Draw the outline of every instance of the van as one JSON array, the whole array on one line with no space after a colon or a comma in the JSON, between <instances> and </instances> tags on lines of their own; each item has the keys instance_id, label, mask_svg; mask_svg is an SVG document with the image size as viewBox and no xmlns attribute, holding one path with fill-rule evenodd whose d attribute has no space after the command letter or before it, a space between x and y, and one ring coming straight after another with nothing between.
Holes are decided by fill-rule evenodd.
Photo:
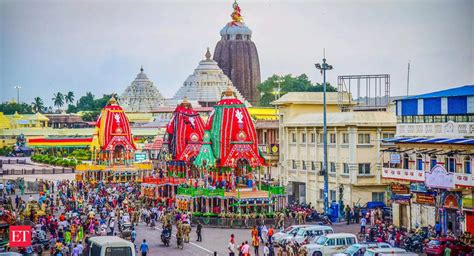
<instances>
[{"instance_id":1,"label":"van","mask_svg":"<svg viewBox=\"0 0 474 256\"><path fill-rule=\"evenodd\" d=\"M287 237L285 241L285 244L290 242L291 241L295 241L299 244L301 244L304 240L308 238L311 241L322 235L333 234L334 232L333 228L328 226L318 225L314 225L316 226L312 226L299 229L298 231L295 235L291 237Z\"/></svg>"},{"instance_id":2,"label":"van","mask_svg":"<svg viewBox=\"0 0 474 256\"><path fill-rule=\"evenodd\" d=\"M136 256L135 252L135 248L134 244L128 241L123 239L116 236L96 236L94 237L90 237L87 241L90 256Z\"/></svg>"},{"instance_id":3,"label":"van","mask_svg":"<svg viewBox=\"0 0 474 256\"><path fill-rule=\"evenodd\" d=\"M357 238L354 234L346 233L336 233L334 234L330 234L319 236L313 243L307 244L302 246L309 256L327 256L332 255L338 253L342 253L345 249L354 244L358 243Z\"/></svg>"},{"instance_id":4,"label":"van","mask_svg":"<svg viewBox=\"0 0 474 256\"><path fill-rule=\"evenodd\" d=\"M364 254L364 256L383 256L396 255L411 256L416 255L418 254L407 252L406 250L399 248L371 248L373 249L368 249Z\"/></svg>"}]
</instances>

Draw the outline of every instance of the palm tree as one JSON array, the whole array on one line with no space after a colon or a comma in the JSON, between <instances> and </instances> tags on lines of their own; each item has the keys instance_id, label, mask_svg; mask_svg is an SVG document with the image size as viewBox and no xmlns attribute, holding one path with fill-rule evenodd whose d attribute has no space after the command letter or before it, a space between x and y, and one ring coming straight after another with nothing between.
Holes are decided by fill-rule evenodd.
<instances>
[{"instance_id":1,"label":"palm tree","mask_svg":"<svg viewBox=\"0 0 474 256\"><path fill-rule=\"evenodd\" d=\"M64 104L64 95L62 93L58 92L59 93L53 94L54 97L52 98L54 105L54 106L58 107L58 111Z\"/></svg>"},{"instance_id":2,"label":"palm tree","mask_svg":"<svg viewBox=\"0 0 474 256\"><path fill-rule=\"evenodd\" d=\"M71 91L70 91L66 94L65 94L64 98L66 103L72 104L74 101L74 93Z\"/></svg>"},{"instance_id":3,"label":"palm tree","mask_svg":"<svg viewBox=\"0 0 474 256\"><path fill-rule=\"evenodd\" d=\"M39 97L35 97L33 102L31 103L32 107L35 112L42 112L42 111L44 108L44 104L43 100Z\"/></svg>"}]
</instances>

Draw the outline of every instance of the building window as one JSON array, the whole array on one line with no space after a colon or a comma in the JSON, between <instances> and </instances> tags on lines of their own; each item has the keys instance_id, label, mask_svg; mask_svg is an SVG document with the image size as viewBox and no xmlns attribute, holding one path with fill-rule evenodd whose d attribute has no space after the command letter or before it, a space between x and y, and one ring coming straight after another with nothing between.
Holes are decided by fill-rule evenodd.
<instances>
[{"instance_id":1,"label":"building window","mask_svg":"<svg viewBox=\"0 0 474 256\"><path fill-rule=\"evenodd\" d=\"M324 135L323 134L319 134L318 138L319 136L319 140L318 143L321 144L322 144L324 139Z\"/></svg>"},{"instance_id":2,"label":"building window","mask_svg":"<svg viewBox=\"0 0 474 256\"><path fill-rule=\"evenodd\" d=\"M437 164L437 157L435 156L431 156L430 159L430 170L436 166Z\"/></svg>"},{"instance_id":3,"label":"building window","mask_svg":"<svg viewBox=\"0 0 474 256\"><path fill-rule=\"evenodd\" d=\"M469 157L465 157L464 160L464 173L466 174L470 174L472 173L471 168L471 158Z\"/></svg>"},{"instance_id":4,"label":"building window","mask_svg":"<svg viewBox=\"0 0 474 256\"><path fill-rule=\"evenodd\" d=\"M331 203L332 201L336 201L336 191L334 190L330 190L330 199Z\"/></svg>"},{"instance_id":5,"label":"building window","mask_svg":"<svg viewBox=\"0 0 474 256\"><path fill-rule=\"evenodd\" d=\"M359 175L369 175L370 173L370 163L359 163L358 166L358 171Z\"/></svg>"},{"instance_id":6,"label":"building window","mask_svg":"<svg viewBox=\"0 0 474 256\"><path fill-rule=\"evenodd\" d=\"M266 141L267 135L267 131L263 131L262 142L262 144L267 144L267 139Z\"/></svg>"},{"instance_id":7,"label":"building window","mask_svg":"<svg viewBox=\"0 0 474 256\"><path fill-rule=\"evenodd\" d=\"M311 135L311 143L315 143L316 141L316 134L315 133L311 133L310 137Z\"/></svg>"},{"instance_id":8,"label":"building window","mask_svg":"<svg viewBox=\"0 0 474 256\"><path fill-rule=\"evenodd\" d=\"M336 142L336 134L332 133L330 135L330 139L329 143L331 144L335 144Z\"/></svg>"},{"instance_id":9,"label":"building window","mask_svg":"<svg viewBox=\"0 0 474 256\"><path fill-rule=\"evenodd\" d=\"M292 169L296 169L297 168L296 165L296 161L294 160L292 160Z\"/></svg>"},{"instance_id":10,"label":"building window","mask_svg":"<svg viewBox=\"0 0 474 256\"><path fill-rule=\"evenodd\" d=\"M349 142L349 134L347 133L343 133L342 136L342 143L344 144L348 144Z\"/></svg>"},{"instance_id":11,"label":"building window","mask_svg":"<svg viewBox=\"0 0 474 256\"><path fill-rule=\"evenodd\" d=\"M306 167L306 161L303 160L302 163L302 169L304 170L308 169Z\"/></svg>"},{"instance_id":12,"label":"building window","mask_svg":"<svg viewBox=\"0 0 474 256\"><path fill-rule=\"evenodd\" d=\"M372 201L377 202L384 202L385 200L384 201L385 193L383 192L372 192Z\"/></svg>"},{"instance_id":13,"label":"building window","mask_svg":"<svg viewBox=\"0 0 474 256\"><path fill-rule=\"evenodd\" d=\"M330 162L330 171L331 173L335 173L336 171L336 164L334 162Z\"/></svg>"},{"instance_id":14,"label":"building window","mask_svg":"<svg viewBox=\"0 0 474 256\"><path fill-rule=\"evenodd\" d=\"M301 138L301 142L303 143L306 143L306 133L302 133L301 136L302 134Z\"/></svg>"},{"instance_id":15,"label":"building window","mask_svg":"<svg viewBox=\"0 0 474 256\"><path fill-rule=\"evenodd\" d=\"M349 174L349 165L347 163L343 163L343 173L345 174Z\"/></svg>"},{"instance_id":16,"label":"building window","mask_svg":"<svg viewBox=\"0 0 474 256\"><path fill-rule=\"evenodd\" d=\"M395 137L395 134L393 133L383 133L382 135L382 139L386 140L384 139L390 139Z\"/></svg>"},{"instance_id":17,"label":"building window","mask_svg":"<svg viewBox=\"0 0 474 256\"><path fill-rule=\"evenodd\" d=\"M408 154L405 153L403 156L403 169L409 169L409 158Z\"/></svg>"},{"instance_id":18,"label":"building window","mask_svg":"<svg viewBox=\"0 0 474 256\"><path fill-rule=\"evenodd\" d=\"M451 157L447 157L446 166L447 171L450 172L456 172L456 162L454 157L450 156Z\"/></svg>"},{"instance_id":19,"label":"building window","mask_svg":"<svg viewBox=\"0 0 474 256\"><path fill-rule=\"evenodd\" d=\"M370 144L370 134L358 134L358 144Z\"/></svg>"},{"instance_id":20,"label":"building window","mask_svg":"<svg viewBox=\"0 0 474 256\"><path fill-rule=\"evenodd\" d=\"M324 189L319 189L319 198L320 200L324 200Z\"/></svg>"},{"instance_id":21,"label":"building window","mask_svg":"<svg viewBox=\"0 0 474 256\"><path fill-rule=\"evenodd\" d=\"M292 132L291 134L292 138L292 143L296 143L296 133Z\"/></svg>"},{"instance_id":22,"label":"building window","mask_svg":"<svg viewBox=\"0 0 474 256\"><path fill-rule=\"evenodd\" d=\"M421 154L417 154L416 165L416 170L423 170L423 158Z\"/></svg>"},{"instance_id":23,"label":"building window","mask_svg":"<svg viewBox=\"0 0 474 256\"><path fill-rule=\"evenodd\" d=\"M316 169L315 162L313 161L311 161L311 170L315 171Z\"/></svg>"}]
</instances>

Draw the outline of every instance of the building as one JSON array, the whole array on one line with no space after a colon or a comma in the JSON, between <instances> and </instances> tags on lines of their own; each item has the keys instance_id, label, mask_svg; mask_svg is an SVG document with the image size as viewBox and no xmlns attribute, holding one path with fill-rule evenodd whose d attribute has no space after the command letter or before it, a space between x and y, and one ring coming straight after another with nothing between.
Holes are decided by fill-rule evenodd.
<instances>
[{"instance_id":1,"label":"building","mask_svg":"<svg viewBox=\"0 0 474 256\"><path fill-rule=\"evenodd\" d=\"M143 71L145 70L141 66L140 72L130 86L127 87L120 98L120 102L126 112L148 112L157 107L162 106L164 102L164 98L152 82Z\"/></svg>"},{"instance_id":2,"label":"building","mask_svg":"<svg viewBox=\"0 0 474 256\"><path fill-rule=\"evenodd\" d=\"M38 112L34 114L20 114L16 112L12 115L7 115L7 117L10 121L10 128L14 129L23 128L43 128L48 126L49 119L44 115Z\"/></svg>"},{"instance_id":3,"label":"building","mask_svg":"<svg viewBox=\"0 0 474 256\"><path fill-rule=\"evenodd\" d=\"M276 174L277 174L279 159L279 137L278 133L279 131L279 127L277 111L275 108L256 107L248 108L249 113L254 121L257 134L257 139L259 150L265 160L267 166L265 175L269 178L277 178Z\"/></svg>"},{"instance_id":4,"label":"building","mask_svg":"<svg viewBox=\"0 0 474 256\"><path fill-rule=\"evenodd\" d=\"M205 55L205 59L200 61L199 64L192 74L188 77L173 98L174 101L181 102L186 97L192 101L196 101L201 107L211 107L221 100L222 94L228 87L231 87L238 99L244 102L245 100L237 89L232 84L230 80L219 67L216 61L212 60L209 50L208 48Z\"/></svg>"},{"instance_id":5,"label":"building","mask_svg":"<svg viewBox=\"0 0 474 256\"><path fill-rule=\"evenodd\" d=\"M395 133L396 117L393 111L353 111L353 105L349 100L351 95L346 93L330 92L327 95L327 122L329 201L345 205L363 205L370 201L386 201L386 184L381 181L381 159L379 152L387 146L382 143L383 138L393 137ZM324 177L321 172L323 161L323 93L317 92L290 92L272 103L279 107L280 181L288 187L289 201L295 200L301 202L310 203L318 209L323 209L324 195Z\"/></svg>"},{"instance_id":6,"label":"building","mask_svg":"<svg viewBox=\"0 0 474 256\"><path fill-rule=\"evenodd\" d=\"M62 114L45 114L45 116L49 119L49 123L48 126L56 129L65 128L82 128L90 126L84 121L80 115L71 113L69 114L64 113Z\"/></svg>"},{"instance_id":7,"label":"building","mask_svg":"<svg viewBox=\"0 0 474 256\"><path fill-rule=\"evenodd\" d=\"M383 178L394 183L391 187L394 221L395 225L409 227L434 225L439 220L445 234L449 229L455 233L463 231L474 232L474 209L473 205L474 177L472 173L472 158L474 154L474 85L465 86L401 99L396 101L397 113L397 128L396 137L385 141L394 144L383 154Z\"/></svg>"},{"instance_id":8,"label":"building","mask_svg":"<svg viewBox=\"0 0 474 256\"><path fill-rule=\"evenodd\" d=\"M242 19L240 12L240 8L235 1L233 5L232 21L226 24L220 31L221 39L216 45L213 58L226 75L230 78L233 84L242 94L245 99L253 105L257 105L260 95L257 89L257 85L261 82L260 67L257 49L255 43L251 40L252 32L245 24Z\"/></svg>"}]
</instances>

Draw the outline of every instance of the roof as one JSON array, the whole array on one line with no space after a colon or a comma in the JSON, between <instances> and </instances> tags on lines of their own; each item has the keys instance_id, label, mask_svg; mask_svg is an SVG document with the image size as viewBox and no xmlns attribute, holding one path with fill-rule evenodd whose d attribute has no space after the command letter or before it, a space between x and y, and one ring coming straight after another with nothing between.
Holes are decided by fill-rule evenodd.
<instances>
[{"instance_id":1,"label":"roof","mask_svg":"<svg viewBox=\"0 0 474 256\"><path fill-rule=\"evenodd\" d=\"M132 246L134 245L132 243L117 236L93 236L95 237L90 237L89 240L91 242L104 245L104 244L109 245L118 244L116 245L121 245L128 244Z\"/></svg>"},{"instance_id":2,"label":"roof","mask_svg":"<svg viewBox=\"0 0 474 256\"><path fill-rule=\"evenodd\" d=\"M0 129L6 129L11 127L11 125L9 119L2 113L4 112L0 112Z\"/></svg>"},{"instance_id":3,"label":"roof","mask_svg":"<svg viewBox=\"0 0 474 256\"><path fill-rule=\"evenodd\" d=\"M255 123L255 128L258 129L278 129L279 125L279 121L277 120L256 120Z\"/></svg>"},{"instance_id":4,"label":"roof","mask_svg":"<svg viewBox=\"0 0 474 256\"><path fill-rule=\"evenodd\" d=\"M323 104L323 97L324 93L320 92L288 92L277 100L270 103L274 105L295 104ZM344 98L344 102L348 102L346 103L349 104L349 99L351 98L351 94L347 93L327 92L326 95L326 103L329 105L335 105L339 103L339 94Z\"/></svg>"},{"instance_id":5,"label":"roof","mask_svg":"<svg viewBox=\"0 0 474 256\"><path fill-rule=\"evenodd\" d=\"M395 113L387 111L359 111L355 112L339 112L329 113L327 116L327 126L346 126L350 125L355 126L391 126L395 127L397 122ZM313 112L311 113L304 113L298 114L293 118L287 119L289 120L283 124L286 126L323 126L323 113L317 113Z\"/></svg>"},{"instance_id":6,"label":"roof","mask_svg":"<svg viewBox=\"0 0 474 256\"><path fill-rule=\"evenodd\" d=\"M466 85L464 86L458 87L429 93L412 96L407 97L400 100L419 99L429 98L444 97L465 96L474 96L474 85Z\"/></svg>"},{"instance_id":7,"label":"roof","mask_svg":"<svg viewBox=\"0 0 474 256\"><path fill-rule=\"evenodd\" d=\"M84 122L81 116L76 114L46 114L46 117L50 119L49 120L50 122L61 123L82 123Z\"/></svg>"},{"instance_id":8,"label":"roof","mask_svg":"<svg viewBox=\"0 0 474 256\"><path fill-rule=\"evenodd\" d=\"M249 113L253 119L258 120L278 120L277 111L274 107L249 107L248 109Z\"/></svg>"},{"instance_id":9,"label":"roof","mask_svg":"<svg viewBox=\"0 0 474 256\"><path fill-rule=\"evenodd\" d=\"M355 236L354 234L348 233L331 233L333 234L328 234L324 235L325 237L332 238L342 237L351 236Z\"/></svg>"}]
</instances>

